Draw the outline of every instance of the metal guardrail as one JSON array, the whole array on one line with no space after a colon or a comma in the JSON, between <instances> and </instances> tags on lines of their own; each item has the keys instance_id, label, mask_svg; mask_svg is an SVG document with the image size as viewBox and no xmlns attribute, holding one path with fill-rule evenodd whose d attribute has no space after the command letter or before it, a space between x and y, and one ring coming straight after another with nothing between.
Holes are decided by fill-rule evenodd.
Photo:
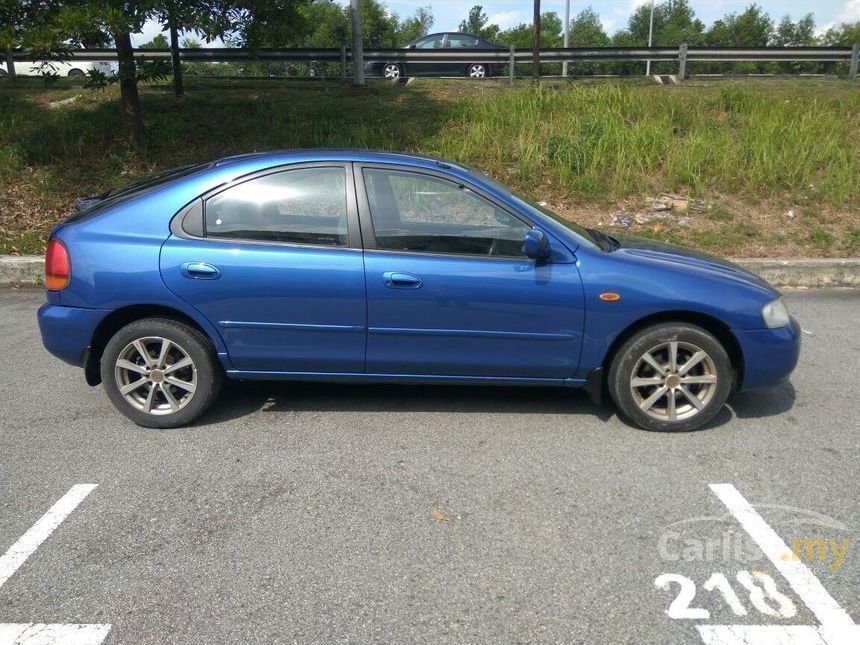
<instances>
[{"instance_id":1,"label":"metal guardrail","mask_svg":"<svg viewBox=\"0 0 860 645\"><path fill-rule=\"evenodd\" d=\"M600 62L677 61L682 79L685 75L688 62L849 62L849 78L856 78L860 48L857 44L852 47L731 48L711 48L689 47L683 44L678 48L656 47L618 48L554 48L540 50L541 63L580 62ZM338 49L264 49L208 48L180 49L180 59L187 62L234 62L249 61L316 62L340 62L343 73L352 53L344 47ZM531 62L532 50L512 48L454 50L364 49L363 56L366 61L388 61L410 63L441 61L466 64L475 61L513 64ZM68 59L86 61L116 60L116 50L111 49L72 50ZM170 49L136 49L135 58L146 60L170 59ZM13 52L13 58L17 61L33 60L26 52Z\"/></svg>"}]
</instances>

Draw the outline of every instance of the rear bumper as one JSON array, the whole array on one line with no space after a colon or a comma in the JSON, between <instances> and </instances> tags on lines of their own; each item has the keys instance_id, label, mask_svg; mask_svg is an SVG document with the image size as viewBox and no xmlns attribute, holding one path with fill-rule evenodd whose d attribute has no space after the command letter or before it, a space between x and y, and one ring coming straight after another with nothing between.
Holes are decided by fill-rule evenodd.
<instances>
[{"instance_id":1,"label":"rear bumper","mask_svg":"<svg viewBox=\"0 0 860 645\"><path fill-rule=\"evenodd\" d=\"M40 307L37 314L38 322L43 344L50 353L68 363L80 367L84 365L86 354L96 328L109 312L108 310L90 309L63 306L46 303Z\"/></svg>"},{"instance_id":2,"label":"rear bumper","mask_svg":"<svg viewBox=\"0 0 860 645\"><path fill-rule=\"evenodd\" d=\"M744 368L744 375L740 390L743 391L774 386L786 380L797 365L801 344L801 329L799 323L792 317L789 325L776 329L733 331L743 352Z\"/></svg>"}]
</instances>

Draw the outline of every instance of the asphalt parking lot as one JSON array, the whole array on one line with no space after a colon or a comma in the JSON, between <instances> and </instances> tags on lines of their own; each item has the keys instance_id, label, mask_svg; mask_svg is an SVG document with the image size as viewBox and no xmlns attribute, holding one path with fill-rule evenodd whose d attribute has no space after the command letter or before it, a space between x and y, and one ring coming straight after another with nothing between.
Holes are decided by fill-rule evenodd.
<instances>
[{"instance_id":1,"label":"asphalt parking lot","mask_svg":"<svg viewBox=\"0 0 860 645\"><path fill-rule=\"evenodd\" d=\"M860 513L857 457L860 446L860 292L790 292L786 299L805 329L801 363L790 384L762 393L741 395L706 430L670 436L636 430L575 391L543 389L237 384L226 389L221 403L194 428L166 431L139 429L115 412L101 389L85 386L81 372L50 357L41 347L34 313L44 296L38 291L0 291L0 525L0 561L0 642L14 642L15 634L39 634L47 643L52 629L77 629L82 642L124 643L439 642L729 643L758 628L756 642L860 642L854 623L860 620Z\"/></svg>"}]
</instances>

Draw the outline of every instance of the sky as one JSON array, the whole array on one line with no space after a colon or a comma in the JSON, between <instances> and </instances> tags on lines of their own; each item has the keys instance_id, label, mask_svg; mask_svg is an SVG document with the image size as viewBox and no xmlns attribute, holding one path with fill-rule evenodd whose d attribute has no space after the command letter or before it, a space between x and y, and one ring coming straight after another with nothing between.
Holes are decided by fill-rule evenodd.
<instances>
[{"instance_id":1,"label":"sky","mask_svg":"<svg viewBox=\"0 0 860 645\"><path fill-rule=\"evenodd\" d=\"M481 3L491 23L507 28L525 22L531 22L533 7L533 2L520 0L409 0L381 0L393 11L404 17L412 15L418 7L430 6L435 19L433 31L456 31L461 21L465 19L470 6ZM818 33L838 23L860 21L860 0L819 0L813 3L808 0L755 0L776 21L788 13L795 20L809 12L814 14ZM628 17L637 5L648 4L648 0L615 0L587 2L580 0L571 0L571 18L588 6L597 11L606 31L610 34L626 26ZM728 13L742 12L753 0L691 0L691 4L698 18L708 25ZM133 42L136 46L150 40L161 30L157 24L151 21L145 25L142 33L133 37ZM554 11L563 19L565 7L565 0L541 0L542 11ZM347 4L349 0L338 0L343 4Z\"/></svg>"}]
</instances>

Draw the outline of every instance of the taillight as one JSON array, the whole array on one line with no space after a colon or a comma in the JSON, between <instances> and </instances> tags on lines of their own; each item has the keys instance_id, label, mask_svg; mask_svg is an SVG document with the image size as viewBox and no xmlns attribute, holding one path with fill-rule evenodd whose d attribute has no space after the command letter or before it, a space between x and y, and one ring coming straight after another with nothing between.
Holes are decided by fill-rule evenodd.
<instances>
[{"instance_id":1,"label":"taillight","mask_svg":"<svg viewBox=\"0 0 860 645\"><path fill-rule=\"evenodd\" d=\"M65 288L69 284L70 276L70 262L68 252L65 246L58 239L50 239L46 248L45 265L45 285L48 290L60 290Z\"/></svg>"}]
</instances>

